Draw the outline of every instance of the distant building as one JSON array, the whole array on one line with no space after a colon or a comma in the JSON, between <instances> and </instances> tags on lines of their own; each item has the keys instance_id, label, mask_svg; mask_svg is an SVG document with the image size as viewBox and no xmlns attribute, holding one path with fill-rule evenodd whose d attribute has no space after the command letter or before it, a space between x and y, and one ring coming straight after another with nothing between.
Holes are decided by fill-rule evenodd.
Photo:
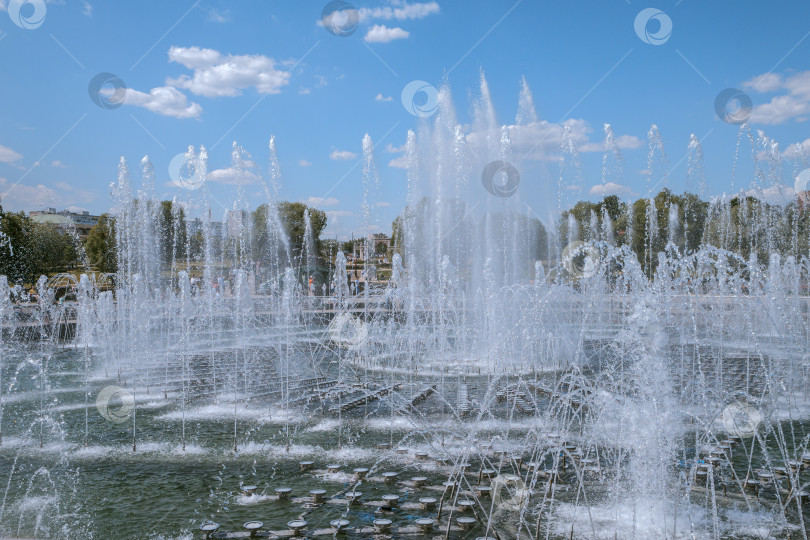
<instances>
[{"instance_id":1,"label":"distant building","mask_svg":"<svg viewBox=\"0 0 810 540\"><path fill-rule=\"evenodd\" d=\"M797 193L800 212L804 212L810 204L810 191L801 191Z\"/></svg>"},{"instance_id":2,"label":"distant building","mask_svg":"<svg viewBox=\"0 0 810 540\"><path fill-rule=\"evenodd\" d=\"M87 211L83 211L78 213L65 210L57 212L56 208L48 208L47 210L41 211L33 211L29 213L30 218L35 222L69 230L74 229L81 240L86 239L89 234L91 229L98 223L100 216L92 215Z\"/></svg>"},{"instance_id":3,"label":"distant building","mask_svg":"<svg viewBox=\"0 0 810 540\"><path fill-rule=\"evenodd\" d=\"M382 257L390 253L391 247L391 240L388 235L381 233L373 234L372 241L372 256L376 255ZM358 242L355 242L354 249L354 253L355 257L366 261L366 243L364 239Z\"/></svg>"},{"instance_id":4,"label":"distant building","mask_svg":"<svg viewBox=\"0 0 810 540\"><path fill-rule=\"evenodd\" d=\"M232 211L228 210L226 214L226 219L225 221L229 238L238 238L241 234L248 226L250 214L246 210Z\"/></svg>"},{"instance_id":5,"label":"distant building","mask_svg":"<svg viewBox=\"0 0 810 540\"><path fill-rule=\"evenodd\" d=\"M202 234L204 231L204 221L198 217L187 222L188 232L189 236L193 236L198 233ZM221 238L223 231L223 222L210 221L209 226L210 236L214 238Z\"/></svg>"}]
</instances>

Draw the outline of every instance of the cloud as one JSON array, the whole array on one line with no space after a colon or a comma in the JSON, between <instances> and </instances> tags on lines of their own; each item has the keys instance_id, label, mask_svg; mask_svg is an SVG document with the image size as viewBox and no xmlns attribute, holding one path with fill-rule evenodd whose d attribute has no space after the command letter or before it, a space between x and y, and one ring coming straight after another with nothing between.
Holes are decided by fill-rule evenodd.
<instances>
[{"instance_id":1,"label":"cloud","mask_svg":"<svg viewBox=\"0 0 810 540\"><path fill-rule=\"evenodd\" d=\"M750 123L773 124L783 124L793 119L799 122L806 120L810 112L810 71L805 71L786 77L770 73L759 75L744 83L744 87L759 93L782 93L771 98L769 102L754 106L750 118Z\"/></svg>"},{"instance_id":2,"label":"cloud","mask_svg":"<svg viewBox=\"0 0 810 540\"><path fill-rule=\"evenodd\" d=\"M632 189L627 186L625 186L611 182L606 182L608 183L595 185L590 188L588 193L591 195L605 196L612 195L635 196L636 194Z\"/></svg>"},{"instance_id":3,"label":"cloud","mask_svg":"<svg viewBox=\"0 0 810 540\"><path fill-rule=\"evenodd\" d=\"M85 1L83 3L83 8L82 12L85 16L90 17L91 17L93 12L93 8L91 4L89 2Z\"/></svg>"},{"instance_id":4,"label":"cloud","mask_svg":"<svg viewBox=\"0 0 810 540\"><path fill-rule=\"evenodd\" d=\"M216 9L212 8L208 12L208 21L218 23L225 23L231 21L231 16L229 10L220 11Z\"/></svg>"},{"instance_id":5,"label":"cloud","mask_svg":"<svg viewBox=\"0 0 810 540\"><path fill-rule=\"evenodd\" d=\"M384 96L380 93L379 93L374 97L375 101L382 102L389 102L393 101L393 97L389 96Z\"/></svg>"},{"instance_id":6,"label":"cloud","mask_svg":"<svg viewBox=\"0 0 810 540\"><path fill-rule=\"evenodd\" d=\"M407 147L406 144L404 144L398 147L393 146L391 143L388 143L385 149L386 152L390 153L399 154L405 152Z\"/></svg>"},{"instance_id":7,"label":"cloud","mask_svg":"<svg viewBox=\"0 0 810 540\"><path fill-rule=\"evenodd\" d=\"M432 2L408 4L407 2L402 2L392 7L364 8L359 9L358 13L361 21L365 21L373 19L398 20L420 19L440 12L440 8L438 3Z\"/></svg>"},{"instance_id":8,"label":"cloud","mask_svg":"<svg viewBox=\"0 0 810 540\"><path fill-rule=\"evenodd\" d=\"M298 161L298 165L302 167L308 167L312 165L312 163L304 159L302 159Z\"/></svg>"},{"instance_id":9,"label":"cloud","mask_svg":"<svg viewBox=\"0 0 810 540\"><path fill-rule=\"evenodd\" d=\"M151 89L148 94L129 88L127 88L123 104L141 107L161 115L179 118L194 118L199 116L202 112L202 107L198 104L193 102L189 103L185 94L170 86L164 86Z\"/></svg>"},{"instance_id":10,"label":"cloud","mask_svg":"<svg viewBox=\"0 0 810 540\"><path fill-rule=\"evenodd\" d=\"M793 186L777 185L770 187L757 190L753 189L742 191L743 197L753 197L771 205L784 205L795 201L797 196ZM738 193L726 194L721 195L712 199L713 202L718 200L727 201L736 197L740 196L739 191Z\"/></svg>"},{"instance_id":11,"label":"cloud","mask_svg":"<svg viewBox=\"0 0 810 540\"><path fill-rule=\"evenodd\" d=\"M333 210L331 211L324 211L328 218L332 218L349 217L355 216L356 215L352 212L344 210Z\"/></svg>"},{"instance_id":12,"label":"cloud","mask_svg":"<svg viewBox=\"0 0 810 540\"><path fill-rule=\"evenodd\" d=\"M209 172L207 179L219 183L233 185L247 185L257 183L260 179L258 175L250 169L255 169L255 164L249 162L245 163L246 168L239 170L232 167L219 169Z\"/></svg>"},{"instance_id":13,"label":"cloud","mask_svg":"<svg viewBox=\"0 0 810 540\"><path fill-rule=\"evenodd\" d=\"M330 159L339 161L342 160L350 160L356 158L357 154L353 152L345 150L335 150L329 155Z\"/></svg>"},{"instance_id":14,"label":"cloud","mask_svg":"<svg viewBox=\"0 0 810 540\"><path fill-rule=\"evenodd\" d=\"M391 205L391 203L383 201L379 201L381 202L377 202L376 205L378 207L390 207Z\"/></svg>"},{"instance_id":15,"label":"cloud","mask_svg":"<svg viewBox=\"0 0 810 540\"><path fill-rule=\"evenodd\" d=\"M67 168L67 166L62 163L62 162L58 160L53 160L55 161L52 161L51 165L56 168Z\"/></svg>"},{"instance_id":16,"label":"cloud","mask_svg":"<svg viewBox=\"0 0 810 540\"><path fill-rule=\"evenodd\" d=\"M387 43L394 40L401 39L406 39L410 36L409 32L398 27L390 28L383 25L375 25L369 29L364 38L365 41L371 43Z\"/></svg>"},{"instance_id":17,"label":"cloud","mask_svg":"<svg viewBox=\"0 0 810 540\"><path fill-rule=\"evenodd\" d=\"M810 153L810 138L801 142L788 145L784 152L783 151L782 156L789 159L793 159L800 146L805 156Z\"/></svg>"},{"instance_id":18,"label":"cloud","mask_svg":"<svg viewBox=\"0 0 810 540\"><path fill-rule=\"evenodd\" d=\"M8 210L29 210L48 207L67 208L81 204L85 205L93 202L98 195L90 191L76 189L64 182L58 182L50 187L44 184L30 185L10 183L6 178L0 178L0 195L4 207Z\"/></svg>"},{"instance_id":19,"label":"cloud","mask_svg":"<svg viewBox=\"0 0 810 540\"><path fill-rule=\"evenodd\" d=\"M300 89L299 87L298 94L301 95L309 95L311 94L311 90L309 88L301 87Z\"/></svg>"},{"instance_id":20,"label":"cloud","mask_svg":"<svg viewBox=\"0 0 810 540\"><path fill-rule=\"evenodd\" d=\"M545 121L535 121L528 124L514 125L507 126L512 151L513 155L523 159L543 161L557 161L560 157L560 144L563 135L564 127L568 127L576 146L583 152L603 152L603 142L590 142L590 136L593 130L588 122L582 119L570 119L561 124L552 123ZM486 131L472 131L465 136L471 149L476 155L485 156L490 154L489 141L491 137ZM643 142L635 136L621 135L616 138L622 148L639 148Z\"/></svg>"},{"instance_id":21,"label":"cloud","mask_svg":"<svg viewBox=\"0 0 810 540\"><path fill-rule=\"evenodd\" d=\"M322 197L315 197L311 196L304 201L308 206L321 207L334 206L339 204L339 200L333 197L324 198Z\"/></svg>"},{"instance_id":22,"label":"cloud","mask_svg":"<svg viewBox=\"0 0 810 540\"><path fill-rule=\"evenodd\" d=\"M744 87L755 91L759 93L769 93L777 90L781 87L782 81L780 74L768 73L759 75L742 84Z\"/></svg>"},{"instance_id":23,"label":"cloud","mask_svg":"<svg viewBox=\"0 0 810 540\"><path fill-rule=\"evenodd\" d=\"M630 149L635 149L639 148L643 145L643 141L638 137L630 135L622 135L615 138L616 143L619 148L623 150ZM604 152L604 142L589 142L582 146L579 150L581 152Z\"/></svg>"},{"instance_id":24,"label":"cloud","mask_svg":"<svg viewBox=\"0 0 810 540\"><path fill-rule=\"evenodd\" d=\"M169 51L169 61L178 63L193 71L193 76L183 75L175 79L168 78L166 82L171 86L186 89L197 95L208 97L239 96L244 89L251 88L262 94L276 94L281 92L281 88L289 83L291 73L276 69L276 60L262 55L224 55L215 50L196 47L180 47L172 46Z\"/></svg>"},{"instance_id":25,"label":"cloud","mask_svg":"<svg viewBox=\"0 0 810 540\"><path fill-rule=\"evenodd\" d=\"M407 168L407 161L405 156L401 156L391 160L388 164L388 167L398 168L405 169Z\"/></svg>"},{"instance_id":26,"label":"cloud","mask_svg":"<svg viewBox=\"0 0 810 540\"><path fill-rule=\"evenodd\" d=\"M13 164L24 157L17 152L6 146L0 145L0 162L4 163Z\"/></svg>"}]
</instances>

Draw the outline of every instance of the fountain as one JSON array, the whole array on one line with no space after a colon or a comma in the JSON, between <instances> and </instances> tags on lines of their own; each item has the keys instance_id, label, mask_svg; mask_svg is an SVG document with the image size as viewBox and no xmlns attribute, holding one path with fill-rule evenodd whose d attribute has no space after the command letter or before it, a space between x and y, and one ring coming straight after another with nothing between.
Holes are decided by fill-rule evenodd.
<instances>
[{"instance_id":1,"label":"fountain","mask_svg":"<svg viewBox=\"0 0 810 540\"><path fill-rule=\"evenodd\" d=\"M406 148L408 191L387 287L375 284L352 296L344 253L336 253L323 295L308 283L320 255L308 212L299 239L284 232L278 208L282 177L272 137L266 174L240 145L233 144L232 173L260 184L265 196L256 208L241 189L221 208L207 190L207 150L189 147L181 173L185 193L168 205L156 200L154 171L148 157L141 161L141 187L135 189L128 162L122 158L115 183L117 274L45 277L36 282L38 301L0 275L0 460L3 472L0 535L71 538L204 535L209 539L272 535L417 537L435 531L452 538L734 538L746 535L805 539L810 457L808 245L794 228L798 214L744 198L675 202L654 192L671 181L663 137L655 124L649 130L648 194L617 218L607 206L578 218L572 213L545 224L529 214L515 175L538 121L528 83L522 82L515 126L500 126L483 75L469 133L457 119L450 89L440 88L436 117L408 134ZM777 184L782 158L773 140L742 125L739 144L751 143L755 188ZM564 210L569 186L582 189L585 177L569 123L559 127L561 155L559 183L547 193ZM362 139L362 228L369 246L379 223L374 143L368 135ZM610 124L605 126L602 184L621 180L623 158ZM694 135L688 145L688 180L705 192L701 145ZM76 289L75 300L58 302L56 290Z\"/></svg>"}]
</instances>

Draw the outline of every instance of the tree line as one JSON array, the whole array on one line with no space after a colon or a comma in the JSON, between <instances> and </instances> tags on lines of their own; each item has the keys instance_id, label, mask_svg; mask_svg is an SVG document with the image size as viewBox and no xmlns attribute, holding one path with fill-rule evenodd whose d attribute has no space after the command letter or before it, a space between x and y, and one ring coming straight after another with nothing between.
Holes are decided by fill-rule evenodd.
<instances>
[{"instance_id":1,"label":"tree line","mask_svg":"<svg viewBox=\"0 0 810 540\"><path fill-rule=\"evenodd\" d=\"M0 275L6 275L11 283L35 284L40 275L49 276L60 272L89 271L112 273L117 271L116 217L104 213L85 239L81 240L76 230L37 222L23 212L5 212L0 204ZM154 209L156 220L154 226L157 253L164 268L176 261L198 261L204 258L205 242L202 230L193 230L183 208L170 201L160 201ZM269 207L265 203L245 216L248 233L247 242L228 234L227 224L223 224L224 232L212 242L212 256L217 260L233 260L242 256L241 250L249 250L246 256L255 261L261 261L270 256L269 250L273 249L267 226ZM322 248L320 237L327 223L327 215L322 211L299 202L282 202L277 205L276 214L288 241L290 257L299 258L305 245L306 215L308 211L313 240L318 254Z\"/></svg>"},{"instance_id":2,"label":"tree line","mask_svg":"<svg viewBox=\"0 0 810 540\"><path fill-rule=\"evenodd\" d=\"M628 245L648 275L653 275L658 261L657 253L664 251L668 245L673 246L682 254L694 253L702 245L712 246L733 252L748 260L753 255L760 264L766 264L771 254L777 253L783 256L808 257L810 245L810 216L798 198L784 205L769 204L756 197L745 195L709 202L692 193L677 195L664 188L653 198L640 198L632 202L621 201L616 195L607 196L598 202L579 201L572 209L563 212L558 223L558 234L561 244L574 240L593 241L606 241L618 246Z\"/></svg>"}]
</instances>

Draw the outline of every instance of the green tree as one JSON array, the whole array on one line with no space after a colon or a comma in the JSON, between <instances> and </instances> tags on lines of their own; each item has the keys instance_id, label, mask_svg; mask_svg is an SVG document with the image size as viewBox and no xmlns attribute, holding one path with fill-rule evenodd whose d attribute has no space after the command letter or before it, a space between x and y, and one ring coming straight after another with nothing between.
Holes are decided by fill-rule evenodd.
<instances>
[{"instance_id":1,"label":"green tree","mask_svg":"<svg viewBox=\"0 0 810 540\"><path fill-rule=\"evenodd\" d=\"M91 230L85 242L85 250L89 261L93 268L100 272L107 273L113 273L117 271L117 251L115 235L115 220L105 213L101 215L98 222Z\"/></svg>"},{"instance_id":2,"label":"green tree","mask_svg":"<svg viewBox=\"0 0 810 540\"><path fill-rule=\"evenodd\" d=\"M30 255L30 234L34 223L22 212L17 213L5 212L0 206L0 231L3 235L3 240L0 244L0 275L6 275L11 282L21 282L30 277L32 271Z\"/></svg>"},{"instance_id":3,"label":"green tree","mask_svg":"<svg viewBox=\"0 0 810 540\"><path fill-rule=\"evenodd\" d=\"M158 216L158 220L157 233L160 240L160 246L161 260L164 266L170 266L173 261L180 260L186 256L187 236L184 209L178 205L176 207L172 201L161 201Z\"/></svg>"},{"instance_id":4,"label":"green tree","mask_svg":"<svg viewBox=\"0 0 810 540\"><path fill-rule=\"evenodd\" d=\"M327 217L324 211L314 208L308 208L305 204L298 202L281 202L278 206L279 218L288 236L292 252L294 256L300 254L303 248L306 225L304 217L305 211L309 210L310 223L317 253L319 250L320 236L327 223Z\"/></svg>"}]
</instances>

